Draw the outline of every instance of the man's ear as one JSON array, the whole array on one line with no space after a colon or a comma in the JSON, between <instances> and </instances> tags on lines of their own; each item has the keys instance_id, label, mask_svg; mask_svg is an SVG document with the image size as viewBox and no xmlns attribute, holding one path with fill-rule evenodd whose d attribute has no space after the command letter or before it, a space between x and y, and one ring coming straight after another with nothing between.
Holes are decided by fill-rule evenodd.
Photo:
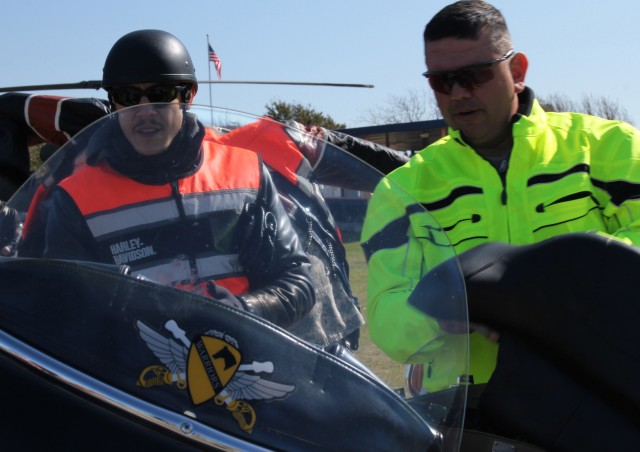
<instances>
[{"instance_id":1,"label":"man's ear","mask_svg":"<svg viewBox=\"0 0 640 452\"><path fill-rule=\"evenodd\" d=\"M116 104L111 93L112 92L107 91L108 100L110 104L111 111L114 112L117 110Z\"/></svg>"},{"instance_id":2,"label":"man's ear","mask_svg":"<svg viewBox=\"0 0 640 452\"><path fill-rule=\"evenodd\" d=\"M190 109L193 102L193 99L197 91L197 85L193 84L190 84L186 90L184 92L181 102L185 104L185 109Z\"/></svg>"},{"instance_id":3,"label":"man's ear","mask_svg":"<svg viewBox=\"0 0 640 452\"><path fill-rule=\"evenodd\" d=\"M528 67L528 59L524 53L516 53L511 60L510 65L512 76L514 81L514 85L516 93L519 93L523 91L525 87L525 78Z\"/></svg>"},{"instance_id":4,"label":"man's ear","mask_svg":"<svg viewBox=\"0 0 640 452\"><path fill-rule=\"evenodd\" d=\"M185 102L191 104L197 92L198 88L199 87L195 84L192 84L188 93L186 97Z\"/></svg>"}]
</instances>

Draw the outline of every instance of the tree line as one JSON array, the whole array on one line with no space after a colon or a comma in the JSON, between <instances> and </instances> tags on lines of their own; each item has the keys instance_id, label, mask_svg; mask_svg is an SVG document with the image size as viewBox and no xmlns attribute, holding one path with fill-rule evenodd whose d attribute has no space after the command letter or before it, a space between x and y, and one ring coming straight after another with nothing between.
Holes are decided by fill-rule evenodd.
<instances>
[{"instance_id":1,"label":"tree line","mask_svg":"<svg viewBox=\"0 0 640 452\"><path fill-rule=\"evenodd\" d=\"M357 120L362 125L379 125L403 123L437 119L442 118L433 95L426 91L408 90L402 95L390 96L385 104L370 108ZM545 97L539 97L538 100L545 111L563 112L568 111L598 116L607 119L620 120L633 124L627 110L619 102L605 97L591 94L585 95L577 101L560 94L552 94ZM265 106L267 116L279 121L294 120L303 124L321 126L331 130L346 128L346 124L336 122L329 115L319 112L312 107L297 103L275 100Z\"/></svg>"}]
</instances>

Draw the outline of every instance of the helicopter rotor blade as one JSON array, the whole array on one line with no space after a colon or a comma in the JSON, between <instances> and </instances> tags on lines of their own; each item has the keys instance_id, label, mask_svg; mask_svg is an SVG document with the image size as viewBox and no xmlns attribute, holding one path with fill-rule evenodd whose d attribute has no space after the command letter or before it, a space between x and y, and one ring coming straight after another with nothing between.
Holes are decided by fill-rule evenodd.
<instances>
[{"instance_id":1,"label":"helicopter rotor blade","mask_svg":"<svg viewBox=\"0 0 640 452\"><path fill-rule=\"evenodd\" d=\"M217 80L203 80L197 82L200 84L262 84L285 85L293 85L316 86L346 87L363 88L374 88L374 85L368 84L339 83L323 82L297 82L275 81L239 81Z\"/></svg>"},{"instance_id":2,"label":"helicopter rotor blade","mask_svg":"<svg viewBox=\"0 0 640 452\"><path fill-rule=\"evenodd\" d=\"M32 91L52 90L67 89L99 89L101 86L101 81L97 80L91 81L84 81L72 83L53 84L33 85L28 85L9 87L1 87L0 92Z\"/></svg>"},{"instance_id":3,"label":"helicopter rotor blade","mask_svg":"<svg viewBox=\"0 0 640 452\"><path fill-rule=\"evenodd\" d=\"M8 87L0 87L0 93L6 92L29 91L57 90L70 89L95 89L97 90L101 88L101 80L90 80L72 83L34 85L28 85ZM313 82L295 82L273 81L241 81L219 80L203 80L197 82L200 84L260 84L283 85L323 86L338 87L373 88L375 85L365 84L337 83Z\"/></svg>"}]
</instances>

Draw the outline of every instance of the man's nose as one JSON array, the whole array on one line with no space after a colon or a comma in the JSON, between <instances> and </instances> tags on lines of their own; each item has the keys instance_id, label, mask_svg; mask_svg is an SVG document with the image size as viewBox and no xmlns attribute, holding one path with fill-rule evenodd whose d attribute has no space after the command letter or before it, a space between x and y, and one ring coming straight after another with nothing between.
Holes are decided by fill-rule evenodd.
<instances>
[{"instance_id":1,"label":"man's nose","mask_svg":"<svg viewBox=\"0 0 640 452\"><path fill-rule=\"evenodd\" d=\"M157 104L151 103L147 97L143 96L140 101L138 105L135 109L135 113L137 117L149 117L157 115Z\"/></svg>"},{"instance_id":2,"label":"man's nose","mask_svg":"<svg viewBox=\"0 0 640 452\"><path fill-rule=\"evenodd\" d=\"M137 108L139 109L137 110L144 111L154 111L156 110L155 106L157 106L158 105L154 103L149 100L147 96L142 96L138 105L142 106Z\"/></svg>"},{"instance_id":3,"label":"man's nose","mask_svg":"<svg viewBox=\"0 0 640 452\"><path fill-rule=\"evenodd\" d=\"M450 97L455 100L458 99L463 99L471 97L472 89L465 88L461 84L456 81L454 81L451 86Z\"/></svg>"}]
</instances>

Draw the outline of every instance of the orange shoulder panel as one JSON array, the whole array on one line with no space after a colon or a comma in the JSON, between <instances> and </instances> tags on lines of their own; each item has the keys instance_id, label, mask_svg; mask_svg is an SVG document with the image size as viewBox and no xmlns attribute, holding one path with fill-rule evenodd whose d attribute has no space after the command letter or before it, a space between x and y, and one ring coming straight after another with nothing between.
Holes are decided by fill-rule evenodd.
<instances>
[{"instance_id":1,"label":"orange shoulder panel","mask_svg":"<svg viewBox=\"0 0 640 452\"><path fill-rule=\"evenodd\" d=\"M209 166L209 171L201 171L180 181L180 193L188 193L205 192L213 190L229 190L239 188L259 189L260 183L260 167L258 158L256 154L248 150L220 144L217 140L208 140L207 136L203 142L204 159L203 166Z\"/></svg>"},{"instance_id":2,"label":"orange shoulder panel","mask_svg":"<svg viewBox=\"0 0 640 452\"><path fill-rule=\"evenodd\" d=\"M64 180L59 185L67 191L74 199L80 210L85 216L100 211L114 209L120 206L144 202L150 200L165 198L171 196L171 189L169 185L145 185L116 173L105 165L98 166L86 166ZM97 185L103 188L90 190L86 188Z\"/></svg>"},{"instance_id":3,"label":"orange shoulder panel","mask_svg":"<svg viewBox=\"0 0 640 452\"><path fill-rule=\"evenodd\" d=\"M297 172L301 162L304 158L297 146L283 129L283 125L268 118L262 119L236 129L220 138L221 141L229 145L248 149L258 153L266 164L281 174L291 182L296 184L298 179Z\"/></svg>"}]
</instances>

